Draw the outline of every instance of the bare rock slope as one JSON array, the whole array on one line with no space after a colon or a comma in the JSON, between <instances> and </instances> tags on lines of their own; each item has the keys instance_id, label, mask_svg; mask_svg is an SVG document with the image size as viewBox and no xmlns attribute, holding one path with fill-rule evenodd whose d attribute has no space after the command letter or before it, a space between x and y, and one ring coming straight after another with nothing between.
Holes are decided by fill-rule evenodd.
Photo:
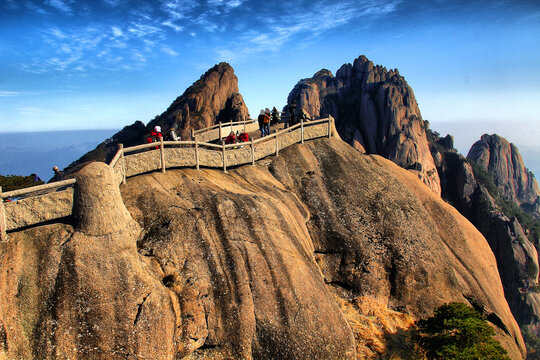
<instances>
[{"instance_id":1,"label":"bare rock slope","mask_svg":"<svg viewBox=\"0 0 540 360\"><path fill-rule=\"evenodd\" d=\"M538 286L538 253L534 243L538 244L538 239L534 233L527 234L514 214L506 214L500 199L526 211L532 210L532 204L538 201L537 184L533 174L527 171L516 147L498 135L483 135L481 139L472 146L467 160L454 149L449 137L432 139L432 151L437 163L442 185L442 197L455 206L457 210L471 221L486 238L496 258L506 298L518 323L538 336L540 332L540 295L537 290Z\"/></svg>"},{"instance_id":2,"label":"bare rock slope","mask_svg":"<svg viewBox=\"0 0 540 360\"><path fill-rule=\"evenodd\" d=\"M364 56L359 56L352 64L345 64L337 72L335 78L329 70L321 70L311 78L301 80L290 93L288 99L289 104L294 100L299 108L303 109L311 116L321 117L332 115L336 120L336 126L342 138L360 151L383 156L418 175L435 193L440 194L440 180L430 151L423 120L412 89L396 69L388 70L380 65L376 66Z\"/></svg>"},{"instance_id":3,"label":"bare rock slope","mask_svg":"<svg viewBox=\"0 0 540 360\"><path fill-rule=\"evenodd\" d=\"M372 299L414 317L426 317L437 306L450 301L469 302L485 312L512 359L522 359L524 351L521 334L505 300L494 256L484 238L465 218L426 187L414 175L380 156L364 156L337 138L316 140L284 149L279 156L232 170L227 174L213 170L182 169L133 177L121 188L123 204L112 190L90 196L90 203L79 197L77 209L87 206L93 217L77 211L75 224L54 224L10 234L11 241L0 246L0 350L7 358L44 359L171 359L189 356L200 359L359 359L359 336L338 304L356 299ZM95 233L93 224L118 223ZM107 178L102 168L87 171ZM112 208L101 206L112 201Z\"/></svg>"}]
</instances>

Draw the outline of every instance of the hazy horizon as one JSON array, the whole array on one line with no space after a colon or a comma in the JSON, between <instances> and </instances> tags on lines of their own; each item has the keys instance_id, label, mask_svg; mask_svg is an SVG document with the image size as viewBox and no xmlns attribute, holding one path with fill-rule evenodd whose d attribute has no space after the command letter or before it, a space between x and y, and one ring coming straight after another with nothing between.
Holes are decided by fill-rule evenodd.
<instances>
[{"instance_id":1,"label":"hazy horizon","mask_svg":"<svg viewBox=\"0 0 540 360\"><path fill-rule=\"evenodd\" d=\"M62 169L89 151L94 149L98 144L115 134L120 129L85 129L81 130L46 131L34 132L0 132L0 153L4 154L0 160L0 175L28 175L36 172L45 182L52 176L52 166L58 166ZM517 146L523 158L526 167L534 173L536 178L540 173L540 144L529 145L515 141L516 136L522 132L522 128L527 128L527 122L509 124L502 122L489 124L491 129L482 126L487 124L480 122L475 123L472 127L470 123L446 122L436 122L430 122L430 128L445 137L448 133L454 137L454 146L463 156L467 156L468 150L484 133L491 134L498 134ZM526 137L535 138L540 137L540 130L527 131Z\"/></svg>"}]
</instances>

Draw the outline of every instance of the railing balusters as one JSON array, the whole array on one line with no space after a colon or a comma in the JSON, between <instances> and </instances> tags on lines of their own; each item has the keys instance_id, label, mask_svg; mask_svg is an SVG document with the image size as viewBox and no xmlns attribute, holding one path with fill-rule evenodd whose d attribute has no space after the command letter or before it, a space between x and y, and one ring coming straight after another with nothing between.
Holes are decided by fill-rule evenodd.
<instances>
[{"instance_id":1,"label":"railing balusters","mask_svg":"<svg viewBox=\"0 0 540 360\"><path fill-rule=\"evenodd\" d=\"M198 147L198 143L196 140L195 145L195 158L196 166L196 170L200 170L199 159Z\"/></svg>"},{"instance_id":2,"label":"railing balusters","mask_svg":"<svg viewBox=\"0 0 540 360\"><path fill-rule=\"evenodd\" d=\"M160 147L161 165L161 170L164 174L166 171L165 156L164 152L164 148L163 137L160 137Z\"/></svg>"},{"instance_id":3,"label":"railing balusters","mask_svg":"<svg viewBox=\"0 0 540 360\"><path fill-rule=\"evenodd\" d=\"M223 164L223 172L227 173L226 166L226 151L225 142L226 141L222 140L222 148Z\"/></svg>"},{"instance_id":4,"label":"railing balusters","mask_svg":"<svg viewBox=\"0 0 540 360\"><path fill-rule=\"evenodd\" d=\"M4 200L1 195L2 193L2 188L0 185L0 242L5 242L7 241L6 222L6 217Z\"/></svg>"}]
</instances>

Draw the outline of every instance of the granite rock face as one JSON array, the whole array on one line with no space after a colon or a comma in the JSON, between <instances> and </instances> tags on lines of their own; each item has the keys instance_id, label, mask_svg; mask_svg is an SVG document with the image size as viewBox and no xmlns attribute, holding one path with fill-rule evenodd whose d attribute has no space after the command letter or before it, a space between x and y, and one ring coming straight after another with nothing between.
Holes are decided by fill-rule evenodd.
<instances>
[{"instance_id":1,"label":"granite rock face","mask_svg":"<svg viewBox=\"0 0 540 360\"><path fill-rule=\"evenodd\" d=\"M148 124L147 129L151 129L156 125L160 125L164 134L172 127L177 129L183 140L190 140L191 129L195 130L208 127L219 122L240 121L247 119L248 115L248 110L238 89L238 81L233 69L228 63L222 62L209 70L196 82L171 104L167 110Z\"/></svg>"},{"instance_id":2,"label":"granite rock face","mask_svg":"<svg viewBox=\"0 0 540 360\"><path fill-rule=\"evenodd\" d=\"M513 313L519 324L526 327L536 335L540 335L540 294L535 290L538 286L538 254L536 248L525 233L517 218L505 215L501 206L496 197L501 195L509 201L522 206L516 195L527 192L534 193L534 187L530 187L526 192L517 190L527 188L523 186L532 180L536 183L533 176L525 170L517 149L499 136L495 135L490 136L484 135L481 140L474 144L467 159L457 152L448 141L448 137L432 139L431 146L441 179L442 197L451 203L462 214L469 219L486 238L496 258L506 298ZM518 181L522 176L528 176L526 182ZM477 168L478 180L472 166ZM521 198L530 199L535 196L529 195ZM489 184L495 183L498 177L499 183L494 186ZM519 160L515 164L512 159ZM483 174L479 173L483 169Z\"/></svg>"},{"instance_id":3,"label":"granite rock face","mask_svg":"<svg viewBox=\"0 0 540 360\"><path fill-rule=\"evenodd\" d=\"M146 126L140 120L126 127L102 143L66 168L67 173L76 172L90 161L110 161L116 152L120 142L126 147L142 144L146 142L146 138L151 130L157 125L161 126L164 136L170 128L176 129L176 133L184 140L191 140L191 131L211 126L219 122L240 121L248 118L248 110L238 89L238 81L233 69L228 63L223 62L210 69L171 104L167 110L149 122Z\"/></svg>"},{"instance_id":4,"label":"granite rock face","mask_svg":"<svg viewBox=\"0 0 540 360\"><path fill-rule=\"evenodd\" d=\"M364 56L360 56L352 64L345 64L337 72L335 77L329 70L324 69L316 73L313 78L301 80L289 94L288 105L294 100L298 107L314 117L323 117L331 115L336 119L336 126L341 138L360 151L370 154L378 154L413 172L436 193L440 195L440 180L430 151L423 120L412 89L396 69L388 70L380 65L376 66Z\"/></svg>"},{"instance_id":5,"label":"granite rock face","mask_svg":"<svg viewBox=\"0 0 540 360\"><path fill-rule=\"evenodd\" d=\"M8 358L41 359L126 359L173 359L191 355L201 359L356 359L356 336L338 303L372 300L416 318L428 317L435 307L451 301L460 301L480 306L496 329L497 336L514 360L523 358L524 350L521 334L505 300L494 256L484 238L469 222L422 183L415 175L377 155L363 155L337 138L315 140L286 148L277 156L228 171L181 169L133 177L120 189L129 217L110 190L104 193L115 205L99 199L90 200L92 217L76 216L76 223L47 225L10 234L11 242L0 244L0 330L5 334L2 349ZM108 222L98 214L123 224L103 233L95 233L92 224Z\"/></svg>"},{"instance_id":6,"label":"granite rock face","mask_svg":"<svg viewBox=\"0 0 540 360\"><path fill-rule=\"evenodd\" d=\"M525 166L522 158L516 146L510 143L502 137L495 134L491 135L484 134L471 148L466 158L474 161L485 169L492 177L500 192L504 199L515 202L521 206L525 211L533 213L540 218L540 212L535 211L540 203L540 189L534 175Z\"/></svg>"}]
</instances>

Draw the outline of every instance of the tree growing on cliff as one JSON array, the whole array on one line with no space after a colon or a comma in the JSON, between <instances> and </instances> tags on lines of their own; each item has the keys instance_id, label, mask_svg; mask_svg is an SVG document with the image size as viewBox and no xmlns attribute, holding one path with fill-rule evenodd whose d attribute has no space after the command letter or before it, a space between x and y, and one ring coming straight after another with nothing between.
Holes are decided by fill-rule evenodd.
<instances>
[{"instance_id":1,"label":"tree growing on cliff","mask_svg":"<svg viewBox=\"0 0 540 360\"><path fill-rule=\"evenodd\" d=\"M482 314L462 303L453 302L442 306L434 310L434 315L428 319L419 321L418 326L419 331L418 340L428 359L467 360L481 359L498 360L509 360L507 353L493 337L494 331L487 323Z\"/></svg>"}]
</instances>

